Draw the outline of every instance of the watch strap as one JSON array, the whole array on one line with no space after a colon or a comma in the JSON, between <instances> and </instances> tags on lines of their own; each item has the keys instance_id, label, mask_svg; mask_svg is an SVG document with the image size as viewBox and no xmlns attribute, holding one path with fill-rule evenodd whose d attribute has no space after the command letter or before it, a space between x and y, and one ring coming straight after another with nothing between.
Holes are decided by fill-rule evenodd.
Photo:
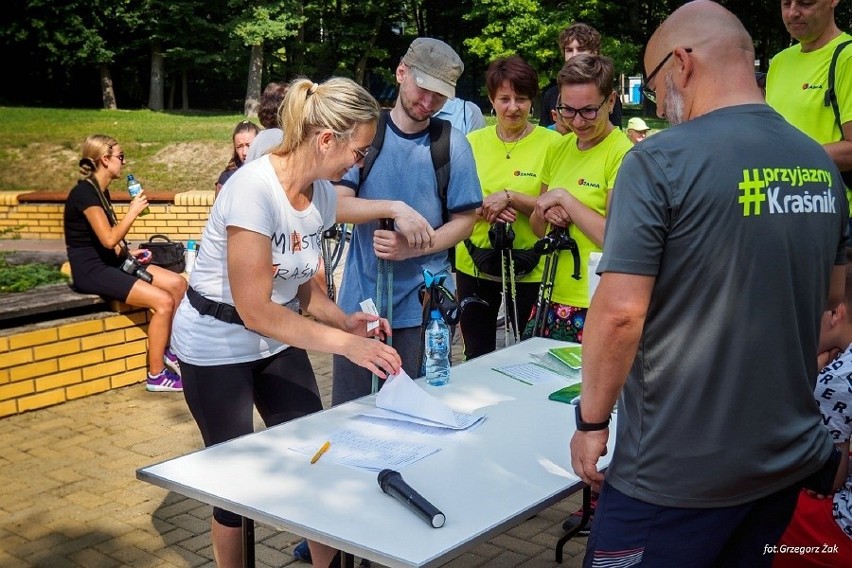
<instances>
[{"instance_id":1,"label":"watch strap","mask_svg":"<svg viewBox=\"0 0 852 568\"><path fill-rule=\"evenodd\" d=\"M594 431L599 431L608 428L611 419L609 416L604 422L592 423L584 422L582 419L580 401L578 401L575 407L576 430L581 432Z\"/></svg>"}]
</instances>

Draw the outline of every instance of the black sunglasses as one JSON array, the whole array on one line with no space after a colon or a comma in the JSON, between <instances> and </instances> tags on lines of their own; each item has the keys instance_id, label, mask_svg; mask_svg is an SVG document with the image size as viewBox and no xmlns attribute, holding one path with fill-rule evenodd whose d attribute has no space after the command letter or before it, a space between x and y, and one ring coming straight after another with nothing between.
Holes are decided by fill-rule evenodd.
<instances>
[{"instance_id":1,"label":"black sunglasses","mask_svg":"<svg viewBox=\"0 0 852 568\"><path fill-rule=\"evenodd\" d=\"M578 113L584 120L594 120L597 116L600 109L608 99L610 95L606 95L598 106L594 108L584 108L578 109L565 105L557 104L556 109L558 114L563 118L569 120L574 118Z\"/></svg>"},{"instance_id":2,"label":"black sunglasses","mask_svg":"<svg viewBox=\"0 0 852 568\"><path fill-rule=\"evenodd\" d=\"M647 77L647 79L641 87L641 92L647 99L656 104L656 89L650 89L649 84L662 68L665 64L672 56L675 50L671 50ZM693 48L683 48L687 53L691 53Z\"/></svg>"}]
</instances>

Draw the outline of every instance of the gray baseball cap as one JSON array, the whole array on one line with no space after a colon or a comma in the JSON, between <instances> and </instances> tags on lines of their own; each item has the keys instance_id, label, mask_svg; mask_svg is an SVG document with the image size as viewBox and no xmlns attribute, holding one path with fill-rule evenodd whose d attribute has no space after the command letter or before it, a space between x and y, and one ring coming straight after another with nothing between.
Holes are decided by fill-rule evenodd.
<instances>
[{"instance_id":1,"label":"gray baseball cap","mask_svg":"<svg viewBox=\"0 0 852 568\"><path fill-rule=\"evenodd\" d=\"M439 40L431 38L417 38L412 42L401 62L409 66L416 83L421 88L432 91L450 98L455 98L455 89L457 80L464 70L464 65L456 52L447 44Z\"/></svg>"}]
</instances>

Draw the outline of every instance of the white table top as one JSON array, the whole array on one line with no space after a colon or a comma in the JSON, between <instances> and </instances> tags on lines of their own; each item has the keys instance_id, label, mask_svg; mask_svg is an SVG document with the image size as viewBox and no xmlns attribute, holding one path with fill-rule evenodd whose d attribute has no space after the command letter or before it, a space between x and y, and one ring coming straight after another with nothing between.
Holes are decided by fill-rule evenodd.
<instances>
[{"instance_id":1,"label":"white table top","mask_svg":"<svg viewBox=\"0 0 852 568\"><path fill-rule=\"evenodd\" d=\"M573 406L548 400L548 394L571 382L528 385L496 372L491 367L529 361L528 353L539 353L566 343L535 338L451 368L451 383L440 388L418 383L456 411L487 415L487 419L473 430L446 436L427 436L400 432L401 438L438 446L441 450L401 470L404 480L446 515L446 525L436 530L395 500L382 492L377 482L377 472L335 464L331 459L321 459L312 466L308 456L292 451L290 447L325 438L329 433L351 426L372 401L371 396L168 461L137 470L137 478L210 504L219 506L255 520L392 567L438 567L476 545L502 533L583 487L571 470L569 443L575 429ZM610 429L610 449L614 442L614 428ZM605 456L599 465L603 469L609 461Z\"/></svg>"}]
</instances>

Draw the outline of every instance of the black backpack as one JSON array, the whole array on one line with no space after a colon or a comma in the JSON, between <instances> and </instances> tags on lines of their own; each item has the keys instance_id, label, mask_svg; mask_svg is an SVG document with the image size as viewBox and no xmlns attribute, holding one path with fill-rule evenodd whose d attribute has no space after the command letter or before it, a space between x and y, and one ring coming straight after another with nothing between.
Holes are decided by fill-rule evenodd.
<instances>
[{"instance_id":1,"label":"black backpack","mask_svg":"<svg viewBox=\"0 0 852 568\"><path fill-rule=\"evenodd\" d=\"M852 39L839 44L835 49L830 64L828 72L828 83L824 100L824 106L831 106L834 114L835 120L840 130L841 140L845 140L842 127L839 108L835 86L835 78L837 61L840 54L843 49L850 44L852 44ZM841 172L845 186L852 188L852 171Z\"/></svg>"},{"instance_id":2,"label":"black backpack","mask_svg":"<svg viewBox=\"0 0 852 568\"><path fill-rule=\"evenodd\" d=\"M437 183L437 191L442 204L442 219L445 224L449 219L449 212L447 206L447 192L450 176L450 139L452 126L450 122L442 119L431 118L429 126L430 150ZM377 131L360 171L359 182L363 184L381 150L384 140L389 111L383 110L380 115L377 126Z\"/></svg>"}]
</instances>

